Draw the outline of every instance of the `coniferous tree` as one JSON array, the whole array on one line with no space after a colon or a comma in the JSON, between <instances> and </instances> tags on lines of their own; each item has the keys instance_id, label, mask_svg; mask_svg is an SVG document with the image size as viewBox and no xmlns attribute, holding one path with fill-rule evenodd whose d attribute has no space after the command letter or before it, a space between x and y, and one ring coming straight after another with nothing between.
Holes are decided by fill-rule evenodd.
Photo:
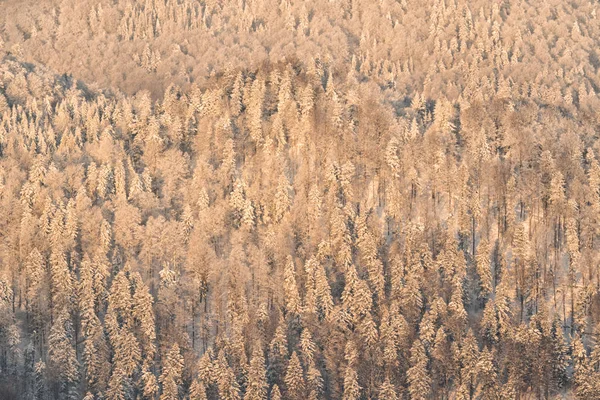
<instances>
[{"instance_id":1,"label":"coniferous tree","mask_svg":"<svg viewBox=\"0 0 600 400\"><path fill-rule=\"evenodd\" d=\"M259 347L256 347L252 355L248 373L248 384L244 398L246 400L265 400L267 397L267 387L265 364L265 360L262 351Z\"/></svg>"},{"instance_id":2,"label":"coniferous tree","mask_svg":"<svg viewBox=\"0 0 600 400\"><path fill-rule=\"evenodd\" d=\"M412 399L427 399L431 392L431 380L428 369L428 358L423 345L418 338L412 345L410 353L410 367L407 372L408 390Z\"/></svg>"},{"instance_id":3,"label":"coniferous tree","mask_svg":"<svg viewBox=\"0 0 600 400\"><path fill-rule=\"evenodd\" d=\"M385 380L381 385L379 391L379 398L383 400L397 400L398 398L394 385L390 382L389 377L385 379Z\"/></svg>"},{"instance_id":4,"label":"coniferous tree","mask_svg":"<svg viewBox=\"0 0 600 400\"><path fill-rule=\"evenodd\" d=\"M162 400L175 400L180 398L180 394L182 381L183 363L183 358L180 353L180 349L178 345L174 344L167 354L162 366L162 372L159 379L162 388L160 398Z\"/></svg>"},{"instance_id":5,"label":"coniferous tree","mask_svg":"<svg viewBox=\"0 0 600 400\"><path fill-rule=\"evenodd\" d=\"M276 385L273 385L272 390L271 388L270 400L281 400L282 398L278 385L274 384Z\"/></svg>"},{"instance_id":6,"label":"coniferous tree","mask_svg":"<svg viewBox=\"0 0 600 400\"><path fill-rule=\"evenodd\" d=\"M291 356L287 367L286 374L284 379L286 387L286 397L292 399L298 399L302 398L304 394L305 386L304 372L301 364L296 352L293 352Z\"/></svg>"},{"instance_id":7,"label":"coniferous tree","mask_svg":"<svg viewBox=\"0 0 600 400\"><path fill-rule=\"evenodd\" d=\"M268 381L271 386L275 385L279 386L279 383L283 383L283 375L285 370L288 351L288 344L284 325L280 322L276 329L275 333L269 347L268 358L267 377Z\"/></svg>"},{"instance_id":8,"label":"coniferous tree","mask_svg":"<svg viewBox=\"0 0 600 400\"><path fill-rule=\"evenodd\" d=\"M79 373L78 372L78 363L75 348L73 327L70 315L65 307L56 317L52 325L48 339L48 351L50 364L52 373L55 377L58 388L58 394L60 399L75 399L79 397L78 390Z\"/></svg>"}]
</instances>

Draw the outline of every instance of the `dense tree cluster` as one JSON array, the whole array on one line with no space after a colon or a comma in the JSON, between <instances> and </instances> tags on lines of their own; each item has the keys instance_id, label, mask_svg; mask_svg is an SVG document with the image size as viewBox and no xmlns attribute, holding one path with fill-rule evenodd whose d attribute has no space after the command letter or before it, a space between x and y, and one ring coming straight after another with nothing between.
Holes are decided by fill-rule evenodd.
<instances>
[{"instance_id":1,"label":"dense tree cluster","mask_svg":"<svg viewBox=\"0 0 600 400\"><path fill-rule=\"evenodd\" d=\"M600 400L600 123L598 37L600 32L593 1L500 2L424 1L379 1L281 2L278 8L261 1L236 2L176 0L76 2L64 0L59 8L40 2L49 11L25 24L16 12L0 26L0 270L0 398L113 400L130 399L345 399L511 399L569 397ZM102 63L82 49L81 59L65 55L87 43L102 44ZM226 66L215 52L236 58ZM45 54L42 44L56 48ZM41 61L52 69L25 61Z\"/></svg>"},{"instance_id":2,"label":"dense tree cluster","mask_svg":"<svg viewBox=\"0 0 600 400\"><path fill-rule=\"evenodd\" d=\"M418 90L429 99L444 94L450 101L473 94L476 86L496 85L500 76L525 91L537 90L546 103L556 101L557 97L576 99L581 91L585 96L599 84L597 72L600 60L597 43L600 39L599 6L596 0L547 0L540 2L521 0L274 0L34 0L4 0L0 7L0 50L23 57L25 61L40 63L59 73L66 73L100 87L117 87L130 95L145 88L157 99L172 82L187 90L194 83L203 84L209 75L248 66L257 69L265 60L275 63L291 56L306 61L316 57L338 65L351 65L385 89L396 89L409 96Z\"/></svg>"}]
</instances>

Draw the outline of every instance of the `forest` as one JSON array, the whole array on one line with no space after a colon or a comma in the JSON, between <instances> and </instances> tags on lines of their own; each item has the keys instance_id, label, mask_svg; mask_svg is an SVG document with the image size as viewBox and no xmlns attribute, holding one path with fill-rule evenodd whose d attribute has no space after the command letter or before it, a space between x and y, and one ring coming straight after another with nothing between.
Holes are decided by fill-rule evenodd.
<instances>
[{"instance_id":1,"label":"forest","mask_svg":"<svg viewBox=\"0 0 600 400\"><path fill-rule=\"evenodd\" d=\"M600 27L597 0L420 0L80 0L0 1L0 399L47 400L419 400L600 399Z\"/></svg>"}]
</instances>

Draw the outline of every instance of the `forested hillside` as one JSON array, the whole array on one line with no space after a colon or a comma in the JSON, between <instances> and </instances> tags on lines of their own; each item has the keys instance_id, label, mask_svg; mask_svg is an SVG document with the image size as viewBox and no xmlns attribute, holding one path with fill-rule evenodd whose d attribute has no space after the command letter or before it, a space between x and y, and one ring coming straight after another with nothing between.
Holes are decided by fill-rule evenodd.
<instances>
[{"instance_id":1,"label":"forested hillside","mask_svg":"<svg viewBox=\"0 0 600 400\"><path fill-rule=\"evenodd\" d=\"M598 3L593 1L345 1L293 2L162 0L132 1L46 1L0 4L0 395L0 399L170 400L459 399L600 399L600 69Z\"/></svg>"}]
</instances>

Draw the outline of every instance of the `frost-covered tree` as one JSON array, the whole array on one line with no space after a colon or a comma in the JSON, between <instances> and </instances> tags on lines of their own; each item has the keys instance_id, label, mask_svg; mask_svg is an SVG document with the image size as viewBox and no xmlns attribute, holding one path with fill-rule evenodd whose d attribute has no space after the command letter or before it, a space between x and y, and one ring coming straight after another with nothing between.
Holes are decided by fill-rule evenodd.
<instances>
[{"instance_id":1,"label":"frost-covered tree","mask_svg":"<svg viewBox=\"0 0 600 400\"><path fill-rule=\"evenodd\" d=\"M166 355L162 365L159 381L161 385L161 391L160 400L175 400L180 398L180 394L182 381L183 363L183 358L180 352L179 346L175 343Z\"/></svg>"}]
</instances>

